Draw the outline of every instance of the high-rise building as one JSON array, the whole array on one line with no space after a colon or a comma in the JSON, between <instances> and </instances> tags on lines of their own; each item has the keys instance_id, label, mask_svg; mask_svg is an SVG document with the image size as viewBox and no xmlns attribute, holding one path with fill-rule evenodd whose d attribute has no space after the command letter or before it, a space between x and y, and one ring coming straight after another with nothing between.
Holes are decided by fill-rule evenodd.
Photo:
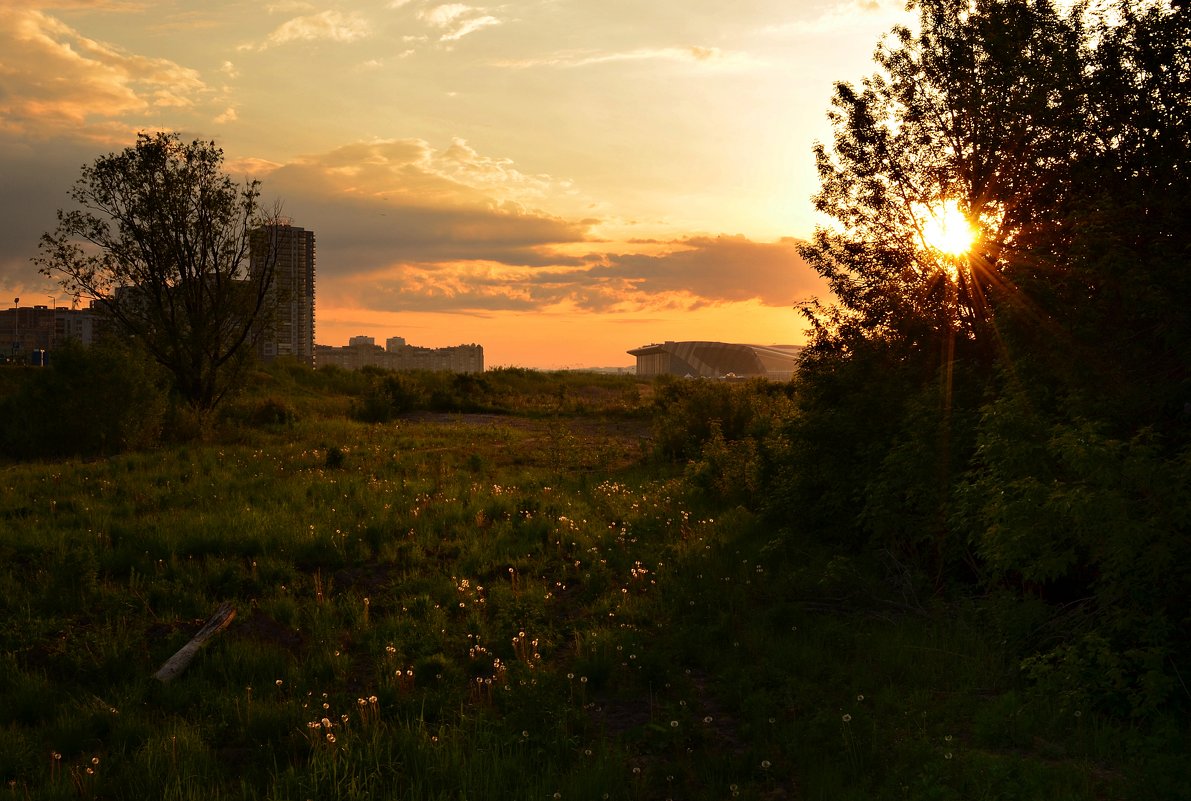
<instances>
[{"instance_id":1,"label":"high-rise building","mask_svg":"<svg viewBox=\"0 0 1191 801\"><path fill-rule=\"evenodd\" d=\"M266 302L262 323L264 327L257 345L258 354L264 359L291 356L305 363L314 364L315 233L284 222L259 227L254 233L252 241L251 268L256 275L270 257L275 259L273 279Z\"/></svg>"}]
</instances>

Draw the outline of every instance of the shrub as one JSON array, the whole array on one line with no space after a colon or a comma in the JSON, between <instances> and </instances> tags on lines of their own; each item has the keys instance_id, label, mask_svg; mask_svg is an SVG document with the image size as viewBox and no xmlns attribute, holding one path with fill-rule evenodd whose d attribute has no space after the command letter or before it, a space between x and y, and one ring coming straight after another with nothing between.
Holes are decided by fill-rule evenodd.
<instances>
[{"instance_id":1,"label":"shrub","mask_svg":"<svg viewBox=\"0 0 1191 801\"><path fill-rule=\"evenodd\" d=\"M296 411L286 400L271 396L259 400L249 408L247 423L256 427L285 426L292 425L297 419Z\"/></svg>"},{"instance_id":2,"label":"shrub","mask_svg":"<svg viewBox=\"0 0 1191 801\"><path fill-rule=\"evenodd\" d=\"M19 458L51 458L72 455L102 455L151 446L160 440L167 407L167 376L142 353L127 344L111 341L87 347L68 340L52 352L49 368L29 373L18 391L0 402L0 453Z\"/></svg>"},{"instance_id":3,"label":"shrub","mask_svg":"<svg viewBox=\"0 0 1191 801\"><path fill-rule=\"evenodd\" d=\"M733 383L705 380L688 380L663 377L658 380L655 390L654 442L657 453L664 458L679 461L700 458L706 444L715 439L733 443L747 438L762 439L788 416L792 409L789 397L790 385L757 380L741 383Z\"/></svg>"},{"instance_id":4,"label":"shrub","mask_svg":"<svg viewBox=\"0 0 1191 801\"><path fill-rule=\"evenodd\" d=\"M424 388L416 378L402 373L365 368L362 372L369 377L371 383L353 408L353 417L366 422L386 422L397 415L425 407L426 395Z\"/></svg>"},{"instance_id":5,"label":"shrub","mask_svg":"<svg viewBox=\"0 0 1191 801\"><path fill-rule=\"evenodd\" d=\"M1021 394L1010 393L984 408L977 461L958 490L959 510L994 581L1012 584L1054 602L1086 609L1079 626L1065 625L1060 642L1039 644L1038 654L1027 662L1029 675L1044 688L1067 681L1066 693L1086 696L1088 702L1114 714L1151 715L1169 703L1178 684L1178 666L1188 662L1186 599L1191 590L1191 546L1186 533L1191 514L1191 451L1168 453L1154 432L1144 428L1129 439L1111 437L1105 424L1044 415Z\"/></svg>"}]
</instances>

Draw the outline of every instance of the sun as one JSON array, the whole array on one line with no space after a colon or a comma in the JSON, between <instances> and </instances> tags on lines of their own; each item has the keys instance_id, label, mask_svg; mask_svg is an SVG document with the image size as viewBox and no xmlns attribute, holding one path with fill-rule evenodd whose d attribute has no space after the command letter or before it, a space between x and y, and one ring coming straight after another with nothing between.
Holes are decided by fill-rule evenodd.
<instances>
[{"instance_id":1,"label":"sun","mask_svg":"<svg viewBox=\"0 0 1191 801\"><path fill-rule=\"evenodd\" d=\"M968 252L976 240L977 230L959 208L956 200L948 199L934 205L921 204L916 210L916 214L922 221L920 230L924 245L929 249L947 256L959 256Z\"/></svg>"}]
</instances>

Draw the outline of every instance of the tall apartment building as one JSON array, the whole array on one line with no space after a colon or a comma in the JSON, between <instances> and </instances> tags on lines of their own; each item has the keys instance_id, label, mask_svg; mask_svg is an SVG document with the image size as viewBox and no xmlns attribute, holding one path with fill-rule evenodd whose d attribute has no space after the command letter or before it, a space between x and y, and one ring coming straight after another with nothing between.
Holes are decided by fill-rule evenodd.
<instances>
[{"instance_id":1,"label":"tall apartment building","mask_svg":"<svg viewBox=\"0 0 1191 801\"><path fill-rule=\"evenodd\" d=\"M291 356L307 364L314 364L315 235L310 231L285 222L263 226L255 231L252 239L251 270L260 270L271 255L275 257L274 275L266 305L266 314L263 321L264 329L257 345L258 355L267 360L283 356Z\"/></svg>"}]
</instances>

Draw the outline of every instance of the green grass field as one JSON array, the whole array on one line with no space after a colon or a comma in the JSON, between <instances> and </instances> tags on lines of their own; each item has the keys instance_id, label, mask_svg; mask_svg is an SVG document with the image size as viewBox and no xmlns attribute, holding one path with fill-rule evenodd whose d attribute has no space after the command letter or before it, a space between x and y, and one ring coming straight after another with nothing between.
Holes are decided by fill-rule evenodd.
<instances>
[{"instance_id":1,"label":"green grass field","mask_svg":"<svg viewBox=\"0 0 1191 801\"><path fill-rule=\"evenodd\" d=\"M1180 727L1165 732L1107 721L1061 697L1039 698L1022 684L1014 648L1045 619L1029 607L990 616L997 598L945 602L914 596L896 564L878 555L846 558L789 531L771 531L747 506L730 506L696 490L679 466L653 457L648 385L620 377L586 389L561 376L548 388L521 387L524 408L517 414L416 414L377 424L350 419L351 398L301 383L294 373L269 375L206 441L107 458L2 465L0 474L0 792L14 799L939 799L1076 799L1175 798L1187 788ZM161 684L152 675L226 601L238 615L173 683ZM277 423L249 425L263 398L280 397L293 409Z\"/></svg>"}]
</instances>

